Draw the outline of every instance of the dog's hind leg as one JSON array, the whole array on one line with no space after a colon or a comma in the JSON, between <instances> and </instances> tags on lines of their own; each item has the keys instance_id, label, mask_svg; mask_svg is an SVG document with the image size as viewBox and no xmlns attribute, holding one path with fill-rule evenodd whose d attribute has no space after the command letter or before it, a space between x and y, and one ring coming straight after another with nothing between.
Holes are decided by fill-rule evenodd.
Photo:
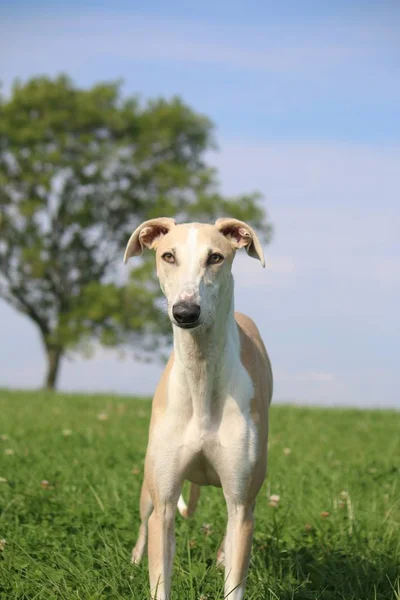
<instances>
[{"instance_id":1,"label":"dog's hind leg","mask_svg":"<svg viewBox=\"0 0 400 600\"><path fill-rule=\"evenodd\" d=\"M141 525L140 525L138 538L135 546L132 552L131 562L134 564L140 564L147 546L148 526L148 520L153 510L153 504L148 490L146 485L146 481L144 479L142 486L140 500L140 511Z\"/></svg>"}]
</instances>

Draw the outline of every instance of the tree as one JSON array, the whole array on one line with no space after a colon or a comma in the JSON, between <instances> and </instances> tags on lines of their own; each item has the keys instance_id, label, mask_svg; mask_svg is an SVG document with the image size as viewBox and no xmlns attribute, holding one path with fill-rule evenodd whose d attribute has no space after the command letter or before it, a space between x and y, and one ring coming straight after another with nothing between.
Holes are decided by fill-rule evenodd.
<instances>
[{"instance_id":1,"label":"tree","mask_svg":"<svg viewBox=\"0 0 400 600\"><path fill-rule=\"evenodd\" d=\"M65 75L52 79L37 76L24 84L16 83L9 98L0 98L0 297L32 320L38 327L47 357L48 367L45 382L47 388L55 387L61 359L70 351L82 351L95 341L108 345L132 344L144 352L164 338L169 329L159 301L160 293L150 262L145 258L132 270L129 282L119 267L126 242L133 229L143 220L158 216L173 216L181 220L189 219L206 220L219 216L230 215L248 221L268 238L270 230L258 194L251 194L233 198L222 197L217 190L215 171L206 165L204 155L213 145L213 130L209 119L194 112L179 99L150 101L143 105L137 98L122 98L119 83L101 83L89 89L78 89Z\"/></svg>"}]
</instances>

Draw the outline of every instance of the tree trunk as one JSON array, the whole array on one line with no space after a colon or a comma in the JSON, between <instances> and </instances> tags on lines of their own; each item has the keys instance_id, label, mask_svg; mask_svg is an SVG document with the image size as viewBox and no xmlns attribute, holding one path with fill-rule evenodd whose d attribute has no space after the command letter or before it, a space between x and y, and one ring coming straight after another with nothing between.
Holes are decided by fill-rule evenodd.
<instances>
[{"instance_id":1,"label":"tree trunk","mask_svg":"<svg viewBox=\"0 0 400 600\"><path fill-rule=\"evenodd\" d=\"M56 383L59 372L59 369L62 357L62 349L59 347L50 346L52 347L46 347L47 363L47 370L45 382L44 387L48 390L54 390L56 386Z\"/></svg>"}]
</instances>

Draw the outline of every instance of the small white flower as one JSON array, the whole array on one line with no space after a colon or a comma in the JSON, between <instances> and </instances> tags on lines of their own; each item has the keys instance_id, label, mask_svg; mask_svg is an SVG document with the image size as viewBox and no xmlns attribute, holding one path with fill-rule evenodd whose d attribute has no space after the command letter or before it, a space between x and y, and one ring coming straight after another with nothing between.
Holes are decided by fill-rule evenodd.
<instances>
[{"instance_id":1,"label":"small white flower","mask_svg":"<svg viewBox=\"0 0 400 600\"><path fill-rule=\"evenodd\" d=\"M65 437L71 436L73 432L72 431L71 429L63 429L62 434Z\"/></svg>"},{"instance_id":2,"label":"small white flower","mask_svg":"<svg viewBox=\"0 0 400 600\"><path fill-rule=\"evenodd\" d=\"M7 543L5 539L4 538L0 538L0 552L4 551L5 547Z\"/></svg>"},{"instance_id":3,"label":"small white flower","mask_svg":"<svg viewBox=\"0 0 400 600\"><path fill-rule=\"evenodd\" d=\"M10 448L8 448L4 450L4 453L7 455L12 455L14 454L14 450Z\"/></svg>"},{"instance_id":4,"label":"small white flower","mask_svg":"<svg viewBox=\"0 0 400 600\"><path fill-rule=\"evenodd\" d=\"M207 536L211 535L212 531L212 527L211 524L207 523L204 523L201 528L203 533Z\"/></svg>"},{"instance_id":5,"label":"small white flower","mask_svg":"<svg viewBox=\"0 0 400 600\"><path fill-rule=\"evenodd\" d=\"M6 434L2 434L1 433L0 438L3 441L7 441L9 438L10 437Z\"/></svg>"},{"instance_id":6,"label":"small white flower","mask_svg":"<svg viewBox=\"0 0 400 600\"><path fill-rule=\"evenodd\" d=\"M101 421L105 421L108 420L109 417L107 413L106 412L102 412L97 415L97 419Z\"/></svg>"},{"instance_id":7,"label":"small white flower","mask_svg":"<svg viewBox=\"0 0 400 600\"><path fill-rule=\"evenodd\" d=\"M279 505L280 497L279 495L275 494L274 494L270 496L269 502L269 506L276 507Z\"/></svg>"}]
</instances>

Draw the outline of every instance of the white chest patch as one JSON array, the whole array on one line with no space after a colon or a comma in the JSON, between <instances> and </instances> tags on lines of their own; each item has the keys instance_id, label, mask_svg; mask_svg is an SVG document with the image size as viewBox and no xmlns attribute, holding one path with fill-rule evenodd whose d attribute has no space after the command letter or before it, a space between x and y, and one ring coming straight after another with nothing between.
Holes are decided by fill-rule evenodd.
<instances>
[{"instance_id":1,"label":"white chest patch","mask_svg":"<svg viewBox=\"0 0 400 600\"><path fill-rule=\"evenodd\" d=\"M160 484L167 489L172 476L174 480L179 472L190 479L191 471L202 470L208 479L207 471L211 469L227 493L239 501L245 498L257 460L258 430L251 413L251 407L254 396L254 386L252 380L240 359L240 342L236 324L233 320L232 326L227 333L227 342L222 353L215 358L219 365L183 362L177 358L170 373L167 389L167 403L161 426L154 433L154 445L158 446L156 471ZM179 352L183 352L184 348L180 347Z\"/></svg>"}]
</instances>

